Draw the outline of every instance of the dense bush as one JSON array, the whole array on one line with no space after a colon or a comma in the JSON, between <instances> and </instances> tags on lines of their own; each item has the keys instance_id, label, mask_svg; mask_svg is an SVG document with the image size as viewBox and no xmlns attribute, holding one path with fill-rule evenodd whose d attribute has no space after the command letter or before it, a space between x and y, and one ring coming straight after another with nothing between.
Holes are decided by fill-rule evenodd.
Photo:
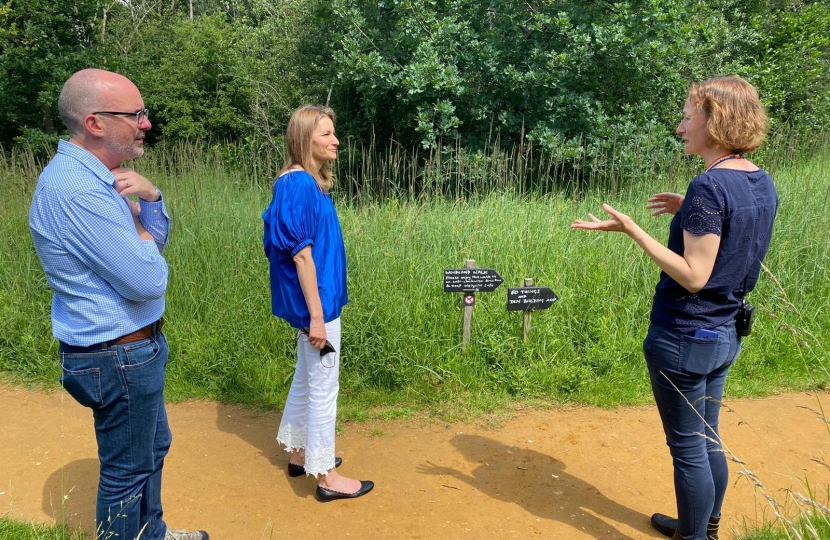
<instances>
[{"instance_id":1,"label":"dense bush","mask_svg":"<svg viewBox=\"0 0 830 540\"><path fill-rule=\"evenodd\" d=\"M154 136L170 140L185 139L236 140L252 136L267 138L282 132L291 110L298 104L309 99L293 67L300 34L290 31L297 17L288 15L297 2L285 2L276 10L250 13L251 17L231 18L224 10L202 15L193 20L153 18L142 25L142 31L134 35L128 43L113 69L129 74L141 89L152 112L151 118L157 125ZM130 19L123 19L118 29L119 35L126 36L132 31Z\"/></svg>"}]
</instances>

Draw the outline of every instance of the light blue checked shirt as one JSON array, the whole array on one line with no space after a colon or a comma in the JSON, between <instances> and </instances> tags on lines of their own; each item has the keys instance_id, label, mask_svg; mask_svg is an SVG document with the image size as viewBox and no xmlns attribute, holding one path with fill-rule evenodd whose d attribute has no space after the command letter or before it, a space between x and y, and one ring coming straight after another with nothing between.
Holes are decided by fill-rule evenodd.
<instances>
[{"instance_id":1,"label":"light blue checked shirt","mask_svg":"<svg viewBox=\"0 0 830 540\"><path fill-rule=\"evenodd\" d=\"M139 201L141 207L140 220L156 242L139 239L127 200L116 192L114 175L93 154L70 142L61 140L56 154L41 174L31 205L29 222L34 244L53 294L51 315L54 337L70 345L88 346L120 337L154 322L164 314L169 267L161 254L167 243L170 221L161 198L156 202Z\"/></svg>"}]
</instances>

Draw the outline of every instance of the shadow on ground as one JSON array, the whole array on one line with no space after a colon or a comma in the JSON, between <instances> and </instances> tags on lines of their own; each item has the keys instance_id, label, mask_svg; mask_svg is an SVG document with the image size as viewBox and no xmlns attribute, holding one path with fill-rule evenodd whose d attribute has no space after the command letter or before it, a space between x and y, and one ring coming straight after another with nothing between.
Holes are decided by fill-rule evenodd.
<instances>
[{"instance_id":1,"label":"shadow on ground","mask_svg":"<svg viewBox=\"0 0 830 540\"><path fill-rule=\"evenodd\" d=\"M516 504L539 518L558 521L596 538L633 540L609 521L626 524L639 532L647 534L655 532L650 529L648 516L621 505L605 496L591 484L566 472L564 463L552 457L536 451L507 445L497 440L477 435L457 434L450 441L469 463L480 463L470 474L448 467L444 467L428 462L418 468L418 472L430 475L447 475L467 484L488 496L506 502Z\"/></svg>"},{"instance_id":2,"label":"shadow on ground","mask_svg":"<svg viewBox=\"0 0 830 540\"><path fill-rule=\"evenodd\" d=\"M276 441L276 437L281 415L272 411L262 412L233 405L218 403L217 408L217 427L220 431L238 436L244 441L259 450L258 455L267 458L272 465L287 476L287 470L289 455ZM316 486L316 481L309 477L304 482L301 478L293 479L289 484L298 497L307 497L314 494Z\"/></svg>"},{"instance_id":3,"label":"shadow on ground","mask_svg":"<svg viewBox=\"0 0 830 540\"><path fill-rule=\"evenodd\" d=\"M42 510L53 518L57 524L65 524L73 530L79 527L90 533L94 530L95 512L99 472L99 463L97 459L83 459L69 463L52 473L45 482L43 492Z\"/></svg>"}]
</instances>

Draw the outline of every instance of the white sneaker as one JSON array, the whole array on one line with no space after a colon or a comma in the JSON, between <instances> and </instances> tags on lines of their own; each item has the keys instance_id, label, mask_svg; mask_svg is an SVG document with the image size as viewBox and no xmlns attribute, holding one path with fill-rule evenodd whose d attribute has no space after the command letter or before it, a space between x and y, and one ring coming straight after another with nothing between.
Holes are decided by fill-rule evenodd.
<instances>
[{"instance_id":1,"label":"white sneaker","mask_svg":"<svg viewBox=\"0 0 830 540\"><path fill-rule=\"evenodd\" d=\"M164 540L209 540L209 536L207 532L199 530L195 531L173 530L167 529Z\"/></svg>"}]
</instances>

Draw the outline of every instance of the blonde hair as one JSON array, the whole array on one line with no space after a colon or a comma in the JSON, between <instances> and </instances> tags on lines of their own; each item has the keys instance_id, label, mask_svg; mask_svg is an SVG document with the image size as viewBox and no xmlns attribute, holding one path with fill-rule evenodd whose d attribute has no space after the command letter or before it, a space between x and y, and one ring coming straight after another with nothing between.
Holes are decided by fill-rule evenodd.
<instances>
[{"instance_id":1,"label":"blonde hair","mask_svg":"<svg viewBox=\"0 0 830 540\"><path fill-rule=\"evenodd\" d=\"M318 124L324 117L329 117L334 124L335 116L333 110L327 107L315 105L304 105L294 111L288 123L286 135L286 143L287 155L285 163L280 173L281 174L296 166L300 166L313 176L321 190L326 193L331 189L334 183L330 162L324 162L319 169L316 169L312 157L312 140L314 132Z\"/></svg>"},{"instance_id":2,"label":"blonde hair","mask_svg":"<svg viewBox=\"0 0 830 540\"><path fill-rule=\"evenodd\" d=\"M734 75L713 78L691 86L687 97L691 103L707 117L707 129L714 142L731 152L740 153L750 152L759 148L767 133L768 120L757 91L752 85L740 77Z\"/></svg>"}]
</instances>

